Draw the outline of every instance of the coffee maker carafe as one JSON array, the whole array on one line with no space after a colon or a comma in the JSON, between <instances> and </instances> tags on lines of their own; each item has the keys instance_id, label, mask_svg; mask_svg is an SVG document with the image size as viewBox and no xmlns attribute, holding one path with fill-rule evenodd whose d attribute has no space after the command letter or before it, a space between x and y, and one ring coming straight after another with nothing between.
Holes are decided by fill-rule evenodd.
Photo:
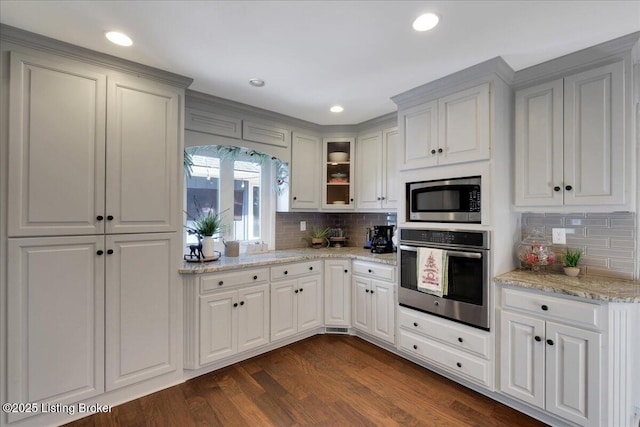
<instances>
[{"instance_id":1,"label":"coffee maker carafe","mask_svg":"<svg viewBox=\"0 0 640 427\"><path fill-rule=\"evenodd\" d=\"M371 253L390 253L394 251L392 239L394 226L374 226L374 233L371 243Z\"/></svg>"}]
</instances>

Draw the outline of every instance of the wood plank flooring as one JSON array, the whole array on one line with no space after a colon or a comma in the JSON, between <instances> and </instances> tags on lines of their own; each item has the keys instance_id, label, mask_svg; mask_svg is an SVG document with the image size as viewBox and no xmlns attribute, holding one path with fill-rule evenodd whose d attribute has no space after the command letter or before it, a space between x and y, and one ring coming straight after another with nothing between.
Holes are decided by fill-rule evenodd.
<instances>
[{"instance_id":1,"label":"wood plank flooring","mask_svg":"<svg viewBox=\"0 0 640 427\"><path fill-rule=\"evenodd\" d=\"M335 426L505 426L513 427L544 426L544 424L455 383L356 337L343 335L318 335L290 345L113 408L112 413L98 414L67 424L74 427L131 426Z\"/></svg>"}]
</instances>

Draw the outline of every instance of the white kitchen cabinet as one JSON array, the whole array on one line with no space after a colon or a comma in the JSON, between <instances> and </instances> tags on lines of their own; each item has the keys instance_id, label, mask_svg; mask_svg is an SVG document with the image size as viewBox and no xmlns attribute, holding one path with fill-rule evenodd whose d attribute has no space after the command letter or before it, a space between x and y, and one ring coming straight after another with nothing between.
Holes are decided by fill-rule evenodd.
<instances>
[{"instance_id":1,"label":"white kitchen cabinet","mask_svg":"<svg viewBox=\"0 0 640 427\"><path fill-rule=\"evenodd\" d=\"M175 251L176 233L156 233L150 234L110 235L105 237L106 284L106 367L105 378L107 391L142 381L175 370L177 366L177 352L180 346L177 327L180 323L176 315L179 311L177 306L178 298L176 259L179 255Z\"/></svg>"},{"instance_id":2,"label":"white kitchen cabinet","mask_svg":"<svg viewBox=\"0 0 640 427\"><path fill-rule=\"evenodd\" d=\"M324 263L324 322L325 326L334 327L351 327L351 261L347 260L333 259L327 259Z\"/></svg>"},{"instance_id":3,"label":"white kitchen cabinet","mask_svg":"<svg viewBox=\"0 0 640 427\"><path fill-rule=\"evenodd\" d=\"M336 209L344 210L346 209L351 210L355 207L354 198L354 188L356 153L355 138L337 137L335 138L323 138L322 173L322 208L327 210Z\"/></svg>"},{"instance_id":4,"label":"white kitchen cabinet","mask_svg":"<svg viewBox=\"0 0 640 427\"><path fill-rule=\"evenodd\" d=\"M312 261L273 267L271 269L271 342L284 338L321 326L323 322L322 275L321 261ZM286 277L292 279L282 279Z\"/></svg>"},{"instance_id":5,"label":"white kitchen cabinet","mask_svg":"<svg viewBox=\"0 0 640 427\"><path fill-rule=\"evenodd\" d=\"M319 137L295 133L293 134L291 167L290 176L290 186L291 208L298 209L316 209L320 207L320 193L321 187L319 183L322 179L321 168L322 164L321 157L321 142Z\"/></svg>"},{"instance_id":6,"label":"white kitchen cabinet","mask_svg":"<svg viewBox=\"0 0 640 427\"><path fill-rule=\"evenodd\" d=\"M486 83L399 111L399 131L402 141L400 169L405 170L489 159L491 143L490 84Z\"/></svg>"},{"instance_id":7,"label":"white kitchen cabinet","mask_svg":"<svg viewBox=\"0 0 640 427\"><path fill-rule=\"evenodd\" d=\"M369 263L354 261L352 279L352 312L353 326L357 329L393 344L395 340L395 285L393 281L389 281L388 275L395 277L395 268Z\"/></svg>"},{"instance_id":8,"label":"white kitchen cabinet","mask_svg":"<svg viewBox=\"0 0 640 427\"><path fill-rule=\"evenodd\" d=\"M585 206L592 205L621 207L627 203L631 172L625 167L624 62L617 62L515 92L516 94L516 175L515 204L522 207L539 206Z\"/></svg>"},{"instance_id":9,"label":"white kitchen cabinet","mask_svg":"<svg viewBox=\"0 0 640 427\"><path fill-rule=\"evenodd\" d=\"M356 185L356 191L355 196L357 209L396 209L398 201L398 174L397 165L398 135L397 128L391 128L366 134L358 137L357 142Z\"/></svg>"},{"instance_id":10,"label":"white kitchen cabinet","mask_svg":"<svg viewBox=\"0 0 640 427\"><path fill-rule=\"evenodd\" d=\"M82 235L107 233L176 231L179 227L178 188L179 174L179 97L182 89L141 78L115 77L94 67L69 59L37 57L11 52L10 62L12 74L9 107L12 113L9 122L9 195L8 226L9 236Z\"/></svg>"},{"instance_id":11,"label":"white kitchen cabinet","mask_svg":"<svg viewBox=\"0 0 640 427\"><path fill-rule=\"evenodd\" d=\"M597 305L503 289L503 300L500 315L500 388L501 392L580 425L601 425L602 401L602 371L601 364L603 340L601 331L586 329L593 328L592 320L602 317L602 309ZM517 306L509 305L509 300L524 302ZM584 327L573 326L565 323L580 324ZM582 316L590 312L593 316ZM574 304L576 309L567 308Z\"/></svg>"},{"instance_id":12,"label":"white kitchen cabinet","mask_svg":"<svg viewBox=\"0 0 640 427\"><path fill-rule=\"evenodd\" d=\"M242 287L236 290L214 292L200 297L200 364L204 365L269 343L269 284Z\"/></svg>"},{"instance_id":13,"label":"white kitchen cabinet","mask_svg":"<svg viewBox=\"0 0 640 427\"><path fill-rule=\"evenodd\" d=\"M11 261L8 265L7 322L7 402L31 402L41 404L68 404L104 393L104 286L105 282L104 265L104 238L97 236L77 236L9 239L8 256ZM19 414L9 413L9 421L14 421L33 414Z\"/></svg>"}]
</instances>

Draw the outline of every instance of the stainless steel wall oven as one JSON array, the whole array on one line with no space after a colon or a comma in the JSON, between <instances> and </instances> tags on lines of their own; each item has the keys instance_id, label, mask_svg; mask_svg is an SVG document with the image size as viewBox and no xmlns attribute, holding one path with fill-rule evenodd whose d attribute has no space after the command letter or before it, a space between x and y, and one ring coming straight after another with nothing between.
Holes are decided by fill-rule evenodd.
<instances>
[{"instance_id":1,"label":"stainless steel wall oven","mask_svg":"<svg viewBox=\"0 0 640 427\"><path fill-rule=\"evenodd\" d=\"M403 306L457 321L485 330L489 330L489 273L489 231L444 230L430 229L401 229L399 246L400 272L399 303ZM418 268L420 248L432 248L442 251L448 285L447 295L439 296L426 292L418 285L421 279Z\"/></svg>"}]
</instances>

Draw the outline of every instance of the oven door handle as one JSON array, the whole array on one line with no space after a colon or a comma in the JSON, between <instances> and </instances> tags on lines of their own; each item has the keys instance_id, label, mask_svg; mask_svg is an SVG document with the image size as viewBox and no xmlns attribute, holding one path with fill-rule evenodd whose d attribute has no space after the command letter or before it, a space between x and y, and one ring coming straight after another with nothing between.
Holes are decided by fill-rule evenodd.
<instances>
[{"instance_id":1,"label":"oven door handle","mask_svg":"<svg viewBox=\"0 0 640 427\"><path fill-rule=\"evenodd\" d=\"M447 255L453 257L465 258L480 259L482 258L482 254L477 252L463 252L459 251L447 250ZM414 252L418 252L418 247L404 245L400 245L400 250L402 250Z\"/></svg>"}]
</instances>

